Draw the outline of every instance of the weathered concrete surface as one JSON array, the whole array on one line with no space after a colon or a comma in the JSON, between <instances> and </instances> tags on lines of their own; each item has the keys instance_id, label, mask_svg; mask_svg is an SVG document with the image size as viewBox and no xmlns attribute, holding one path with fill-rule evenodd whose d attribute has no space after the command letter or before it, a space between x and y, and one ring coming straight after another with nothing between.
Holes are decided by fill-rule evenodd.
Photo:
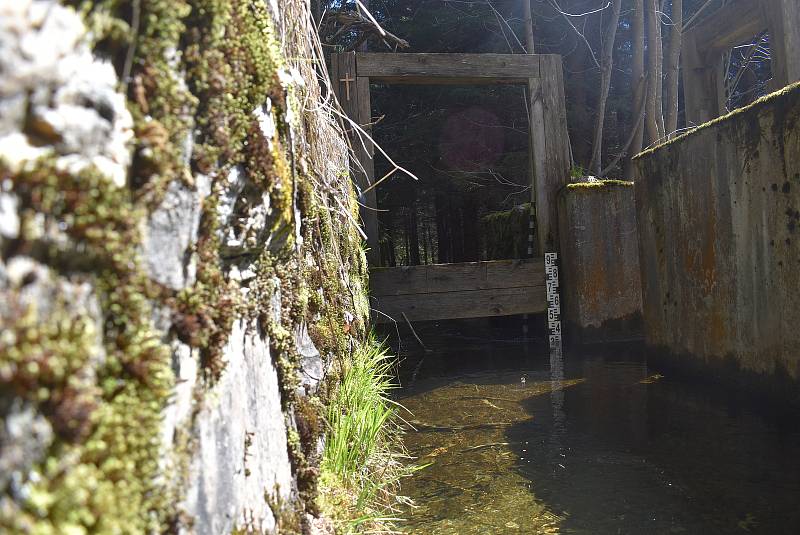
<instances>
[{"instance_id":1,"label":"weathered concrete surface","mask_svg":"<svg viewBox=\"0 0 800 535\"><path fill-rule=\"evenodd\" d=\"M800 198L800 88L796 85L759 101L749 107L708 124L637 157L636 203L639 226L646 342L666 349L673 355L692 355L691 361L719 365L725 361L754 375L800 378Z\"/></svg>"},{"instance_id":2,"label":"weathered concrete surface","mask_svg":"<svg viewBox=\"0 0 800 535\"><path fill-rule=\"evenodd\" d=\"M638 334L641 316L641 290L633 183L617 181L595 181L571 184L562 191L559 200L559 225L562 256L560 274L562 281L563 317L567 325L566 336L586 340L625 337Z\"/></svg>"}]
</instances>

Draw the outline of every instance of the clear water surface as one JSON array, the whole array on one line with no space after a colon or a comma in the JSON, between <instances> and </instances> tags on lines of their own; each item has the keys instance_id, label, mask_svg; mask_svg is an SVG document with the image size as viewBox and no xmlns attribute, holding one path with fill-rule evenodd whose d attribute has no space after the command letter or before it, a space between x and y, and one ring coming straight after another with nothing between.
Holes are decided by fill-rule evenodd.
<instances>
[{"instance_id":1,"label":"clear water surface","mask_svg":"<svg viewBox=\"0 0 800 535\"><path fill-rule=\"evenodd\" d=\"M800 421L796 412L759 405L750 398L706 382L672 377L648 365L646 351L640 346L631 344L550 355L539 345L508 339L508 333L442 332L436 329L421 336L433 350L409 354L402 367L399 401L412 413L404 415L415 428L406 430L405 446L418 464L432 463L403 482L402 491L417 504L405 511L404 532L431 535L568 533L581 534L655 534L800 533Z\"/></svg>"}]
</instances>

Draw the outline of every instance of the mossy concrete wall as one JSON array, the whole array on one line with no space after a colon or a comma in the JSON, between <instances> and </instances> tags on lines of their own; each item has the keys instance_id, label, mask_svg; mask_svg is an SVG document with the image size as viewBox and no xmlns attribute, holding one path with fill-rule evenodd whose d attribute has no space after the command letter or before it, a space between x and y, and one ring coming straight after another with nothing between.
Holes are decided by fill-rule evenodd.
<instances>
[{"instance_id":1,"label":"mossy concrete wall","mask_svg":"<svg viewBox=\"0 0 800 535\"><path fill-rule=\"evenodd\" d=\"M196 533L217 535L239 529L252 533L330 531L315 504L328 364L364 337L367 312L365 259L355 221L358 211L347 170L346 143L331 113L325 110L319 78L325 71L311 43L307 3L230 0L77 1L19 0L0 3L0 533Z\"/></svg>"},{"instance_id":2,"label":"mossy concrete wall","mask_svg":"<svg viewBox=\"0 0 800 535\"><path fill-rule=\"evenodd\" d=\"M641 295L636 221L633 184L629 182L606 180L569 184L561 193L559 199L559 229L561 245L562 316L566 325L565 336L582 341L625 338L640 335Z\"/></svg>"},{"instance_id":3,"label":"mossy concrete wall","mask_svg":"<svg viewBox=\"0 0 800 535\"><path fill-rule=\"evenodd\" d=\"M800 181L800 88L797 84L636 157L636 205L639 224L645 330L648 344L663 348L679 362L735 371L735 376L793 385L800 376ZM796 385L790 395L797 396Z\"/></svg>"}]
</instances>

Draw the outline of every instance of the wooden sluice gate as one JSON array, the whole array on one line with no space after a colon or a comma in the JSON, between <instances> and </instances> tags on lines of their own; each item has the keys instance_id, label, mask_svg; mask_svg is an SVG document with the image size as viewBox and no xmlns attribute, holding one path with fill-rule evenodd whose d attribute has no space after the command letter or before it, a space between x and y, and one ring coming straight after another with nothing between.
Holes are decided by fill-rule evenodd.
<instances>
[{"instance_id":1,"label":"wooden sluice gate","mask_svg":"<svg viewBox=\"0 0 800 535\"><path fill-rule=\"evenodd\" d=\"M332 55L330 76L337 98L348 118L360 128L347 127L354 153L351 171L360 194L361 216L367 238L373 317L376 322L400 320L404 313L409 320L430 320L483 317L545 312L547 308L546 280L543 258L537 258L397 267L381 267L379 257L379 237L373 143L362 133L372 133L370 82L386 84L453 85L515 84L525 87L529 122L529 173L531 188L531 205L536 208L530 231L539 252L557 251L559 241L557 226L557 195L569 180L570 150L567 129L561 57L554 55L519 54L424 54L402 53L344 53Z\"/></svg>"},{"instance_id":2,"label":"wooden sluice gate","mask_svg":"<svg viewBox=\"0 0 800 535\"><path fill-rule=\"evenodd\" d=\"M370 277L372 306L381 312L374 317L377 322L400 321L403 313L411 321L419 321L500 316L544 312L547 307L544 262L542 258L519 260L504 260L371 269Z\"/></svg>"}]
</instances>

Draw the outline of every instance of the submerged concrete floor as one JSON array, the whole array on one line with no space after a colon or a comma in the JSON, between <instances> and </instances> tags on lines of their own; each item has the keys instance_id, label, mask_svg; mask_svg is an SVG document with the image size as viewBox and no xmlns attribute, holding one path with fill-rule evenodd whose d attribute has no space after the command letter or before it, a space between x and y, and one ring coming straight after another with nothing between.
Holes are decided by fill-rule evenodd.
<instances>
[{"instance_id":1,"label":"submerged concrete floor","mask_svg":"<svg viewBox=\"0 0 800 535\"><path fill-rule=\"evenodd\" d=\"M402 490L417 503L405 512L405 532L426 534L579 533L583 534L652 533L800 533L800 413L769 407L713 384L662 375L648 364L645 350L634 344L565 353L562 362L552 361L540 342L513 340L518 331L427 325L417 330L432 352L407 354L400 371L404 385L397 398L412 413L405 416L417 429L407 431L404 443L418 464L432 463L405 481Z\"/></svg>"}]
</instances>

